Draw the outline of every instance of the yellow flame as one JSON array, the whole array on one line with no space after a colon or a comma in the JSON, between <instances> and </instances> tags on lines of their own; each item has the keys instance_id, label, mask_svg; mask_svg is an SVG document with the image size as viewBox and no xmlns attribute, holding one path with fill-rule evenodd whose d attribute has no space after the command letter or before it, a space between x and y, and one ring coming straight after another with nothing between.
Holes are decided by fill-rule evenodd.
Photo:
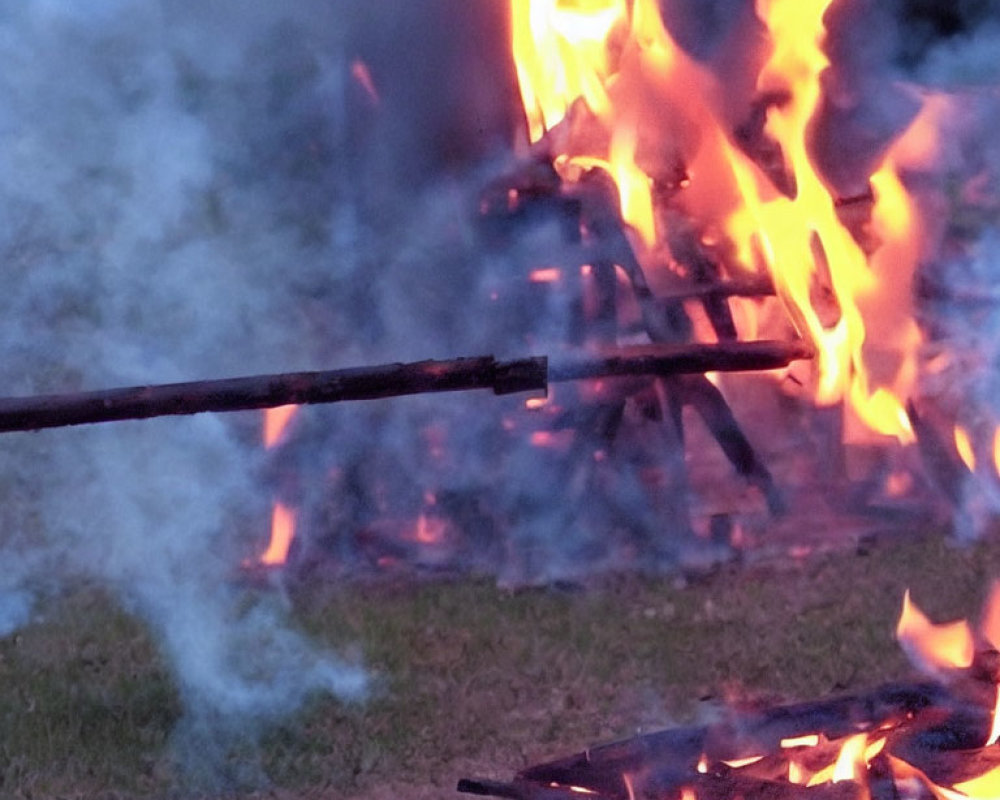
<instances>
[{"instance_id":1,"label":"yellow flame","mask_svg":"<svg viewBox=\"0 0 1000 800\"><path fill-rule=\"evenodd\" d=\"M984 774L970 780L955 784L953 788L961 797L978 798L985 800L994 800L1000 796L1000 767L995 767Z\"/></svg>"},{"instance_id":2,"label":"yellow flame","mask_svg":"<svg viewBox=\"0 0 1000 800\"><path fill-rule=\"evenodd\" d=\"M858 734L847 739L840 751L833 771L832 782L836 783L845 780L855 780L860 778L865 766L865 746L867 742L867 734Z\"/></svg>"},{"instance_id":3,"label":"yellow flame","mask_svg":"<svg viewBox=\"0 0 1000 800\"><path fill-rule=\"evenodd\" d=\"M976 468L976 458L971 439L967 430L961 425L954 426L954 442L958 453L963 462L970 471L974 472Z\"/></svg>"},{"instance_id":4,"label":"yellow flame","mask_svg":"<svg viewBox=\"0 0 1000 800\"><path fill-rule=\"evenodd\" d=\"M555 0L511 0L512 22L512 48L531 141L536 141L565 117L574 101L582 97L595 114L607 113L609 102L604 86L612 68L606 41L614 25L626 15L625 0L578 0L574 2Z\"/></svg>"},{"instance_id":5,"label":"yellow flame","mask_svg":"<svg viewBox=\"0 0 1000 800\"><path fill-rule=\"evenodd\" d=\"M996 744L1000 739L1000 685L997 688L997 697L995 702L991 726L991 730L986 742L987 747Z\"/></svg>"},{"instance_id":6,"label":"yellow flame","mask_svg":"<svg viewBox=\"0 0 1000 800\"><path fill-rule=\"evenodd\" d=\"M965 668L971 665L974 655L974 643L970 627L964 620L951 623L933 624L911 600L909 590L904 593L903 609L896 630L897 638L910 656L914 658L923 666L932 670Z\"/></svg>"},{"instance_id":7,"label":"yellow flame","mask_svg":"<svg viewBox=\"0 0 1000 800\"><path fill-rule=\"evenodd\" d=\"M882 751L886 743L886 738L881 736L869 741L868 734L860 733L845 739L841 745L834 763L811 775L804 783L810 787L832 782L834 783L846 780L861 780L869 762Z\"/></svg>"},{"instance_id":8,"label":"yellow flame","mask_svg":"<svg viewBox=\"0 0 1000 800\"><path fill-rule=\"evenodd\" d=\"M636 229L647 247L652 247L657 239L653 209L650 178L635 164L635 153L637 145L637 132L634 124L624 125L620 124L615 127L610 142L610 161L612 174L619 189L622 218Z\"/></svg>"},{"instance_id":9,"label":"yellow flame","mask_svg":"<svg viewBox=\"0 0 1000 800\"><path fill-rule=\"evenodd\" d=\"M787 93L788 100L767 109L765 132L779 144L796 187L793 198L780 193L764 171L730 142L731 121L722 121L713 104L721 89L706 69L680 50L663 25L657 0L512 0L512 45L530 137L534 142L567 116L574 104L583 101L596 120L555 161L564 179L572 180L572 172L600 166L617 181L623 219L637 232L648 249L659 243L646 149L680 150L690 179L676 202L697 224L724 232L739 263L747 270L770 272L779 298L796 328L817 350L813 395L820 405L847 401L855 428L913 443L915 437L904 409L917 375L916 352L921 336L905 295L920 252L918 213L899 177L902 169L934 153L943 104L931 97L908 130L898 139L871 180L875 199L871 227L882 246L870 260L840 219L832 194L809 156L807 132L822 99L821 76L830 64L822 48L826 34L822 18L832 0L757 0L756 11L769 32L773 49L757 80L759 91ZM686 124L698 129L695 135L684 135ZM874 359L868 349L889 353Z\"/></svg>"}]
</instances>

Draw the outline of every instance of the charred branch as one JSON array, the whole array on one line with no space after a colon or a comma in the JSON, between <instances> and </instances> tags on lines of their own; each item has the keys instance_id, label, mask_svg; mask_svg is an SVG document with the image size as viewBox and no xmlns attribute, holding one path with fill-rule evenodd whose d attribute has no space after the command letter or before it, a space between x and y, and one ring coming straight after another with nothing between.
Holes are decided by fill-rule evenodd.
<instances>
[{"instance_id":1,"label":"charred branch","mask_svg":"<svg viewBox=\"0 0 1000 800\"><path fill-rule=\"evenodd\" d=\"M500 362L491 356L394 364L327 371L288 373L30 397L0 398L0 432L28 430L149 417L259 409L291 404L315 404L377 399L425 393L488 389L498 394L546 390L549 382L636 375L664 376L709 370L734 371L776 368L812 354L802 343L756 342L719 345L679 345L655 348L623 349L612 354L566 358L550 366L545 356Z\"/></svg>"},{"instance_id":2,"label":"charred branch","mask_svg":"<svg viewBox=\"0 0 1000 800\"><path fill-rule=\"evenodd\" d=\"M706 281L690 287L660 295L657 299L661 303L692 299L713 298L723 299L731 297L762 298L775 295L776 291L772 279L767 276L760 276L737 279Z\"/></svg>"},{"instance_id":3,"label":"charred branch","mask_svg":"<svg viewBox=\"0 0 1000 800\"><path fill-rule=\"evenodd\" d=\"M643 269L628 240L615 201L615 189L607 175L594 169L582 184L581 195L582 221L585 227L627 275L639 305L646 333L654 343L668 343L686 339L689 333L690 324L679 301L666 302L654 296ZM664 383L674 405L673 414L678 430L682 430L679 419L680 405L689 405L697 411L737 472L762 492L772 513L780 513L785 504L770 473L745 435L721 392L703 375L688 374L684 377L672 377ZM719 331L728 331L731 320L724 298L716 298L705 307ZM703 275L709 276L709 267L704 266ZM694 370L702 373L709 370Z\"/></svg>"},{"instance_id":4,"label":"charred branch","mask_svg":"<svg viewBox=\"0 0 1000 800\"><path fill-rule=\"evenodd\" d=\"M588 356L555 360L549 365L548 378L551 383L582 379L642 375L659 376L701 373L709 371L751 371L773 369L800 359L810 358L813 352L802 342L759 341L755 342L730 342L714 344L664 345L639 345L620 349L603 357Z\"/></svg>"}]
</instances>

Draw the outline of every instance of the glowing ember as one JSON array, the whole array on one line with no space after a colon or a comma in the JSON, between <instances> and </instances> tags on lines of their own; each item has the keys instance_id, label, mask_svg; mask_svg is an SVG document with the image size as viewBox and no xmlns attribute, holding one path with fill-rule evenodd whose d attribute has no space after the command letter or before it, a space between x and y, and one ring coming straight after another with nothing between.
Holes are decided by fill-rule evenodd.
<instances>
[{"instance_id":1,"label":"glowing ember","mask_svg":"<svg viewBox=\"0 0 1000 800\"><path fill-rule=\"evenodd\" d=\"M447 526L446 522L442 518L428 515L427 513L421 513L418 518L414 531L414 537L417 542L428 545L438 544L443 541Z\"/></svg>"},{"instance_id":2,"label":"glowing ember","mask_svg":"<svg viewBox=\"0 0 1000 800\"><path fill-rule=\"evenodd\" d=\"M898 470L891 473L887 478L885 484L885 491L891 497L900 497L904 495L913 488L914 481L913 477L909 472Z\"/></svg>"},{"instance_id":3,"label":"glowing ember","mask_svg":"<svg viewBox=\"0 0 1000 800\"><path fill-rule=\"evenodd\" d=\"M266 551L260 558L261 564L274 566L284 564L287 560L289 550L295 534L295 512L283 504L277 503L273 507L272 517L271 536L270 543Z\"/></svg>"},{"instance_id":4,"label":"glowing ember","mask_svg":"<svg viewBox=\"0 0 1000 800\"><path fill-rule=\"evenodd\" d=\"M562 270L556 267L533 269L529 274L529 280L534 283L556 283L562 279Z\"/></svg>"},{"instance_id":5,"label":"glowing ember","mask_svg":"<svg viewBox=\"0 0 1000 800\"><path fill-rule=\"evenodd\" d=\"M904 594L903 608L896 631L897 638L909 656L920 666L932 672L965 668L971 665L974 654L974 643L970 627L966 621L942 624L934 624L913 604L908 590Z\"/></svg>"},{"instance_id":6,"label":"glowing ember","mask_svg":"<svg viewBox=\"0 0 1000 800\"><path fill-rule=\"evenodd\" d=\"M800 747L814 747L819 744L819 736L816 734L811 734L798 737L790 738L781 740L780 747L784 749L788 749Z\"/></svg>"},{"instance_id":7,"label":"glowing ember","mask_svg":"<svg viewBox=\"0 0 1000 800\"><path fill-rule=\"evenodd\" d=\"M378 105L380 101L380 97L368 67L366 63L356 58L351 64L350 70L353 78L357 83L365 92L369 99L373 104Z\"/></svg>"},{"instance_id":8,"label":"glowing ember","mask_svg":"<svg viewBox=\"0 0 1000 800\"><path fill-rule=\"evenodd\" d=\"M757 763L762 760L765 756L752 756L746 758L730 760L724 760L723 763L732 768L736 769Z\"/></svg>"},{"instance_id":9,"label":"glowing ember","mask_svg":"<svg viewBox=\"0 0 1000 800\"><path fill-rule=\"evenodd\" d=\"M582 787L572 785L564 787L560 784L555 782L550 782L550 787L555 789L564 788L568 789L572 793L586 795L598 794L595 791Z\"/></svg>"}]
</instances>

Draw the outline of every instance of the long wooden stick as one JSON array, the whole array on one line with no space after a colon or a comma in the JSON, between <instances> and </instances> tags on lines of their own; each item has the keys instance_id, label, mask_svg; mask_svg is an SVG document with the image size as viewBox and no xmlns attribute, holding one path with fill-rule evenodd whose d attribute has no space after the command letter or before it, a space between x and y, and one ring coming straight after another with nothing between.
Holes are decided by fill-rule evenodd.
<instances>
[{"instance_id":1,"label":"long wooden stick","mask_svg":"<svg viewBox=\"0 0 1000 800\"><path fill-rule=\"evenodd\" d=\"M150 417L269 408L289 404L311 404L374 399L433 392L491 389L498 394L546 390L548 383L602 377L696 373L707 371L745 371L777 368L812 355L807 346L799 342L762 342L625 347L606 354L565 357L551 363L545 356L498 362L492 356L392 364L326 371L276 374L41 396L0 398L0 432L28 430Z\"/></svg>"}]
</instances>

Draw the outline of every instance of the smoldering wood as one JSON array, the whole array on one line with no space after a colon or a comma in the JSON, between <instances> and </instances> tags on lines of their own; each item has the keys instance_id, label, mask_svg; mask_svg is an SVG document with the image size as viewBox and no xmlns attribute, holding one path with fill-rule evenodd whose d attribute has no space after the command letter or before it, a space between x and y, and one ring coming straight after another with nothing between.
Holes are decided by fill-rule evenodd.
<instances>
[{"instance_id":1,"label":"smoldering wood","mask_svg":"<svg viewBox=\"0 0 1000 800\"><path fill-rule=\"evenodd\" d=\"M712 371L754 371L772 369L798 360L812 358L813 351L802 342L757 341L753 342L728 342L713 344L636 345L625 348L616 348L605 356L586 356L551 359L548 368L548 381L555 382L623 376L647 375L656 376L701 373Z\"/></svg>"},{"instance_id":2,"label":"smoldering wood","mask_svg":"<svg viewBox=\"0 0 1000 800\"><path fill-rule=\"evenodd\" d=\"M652 348L623 348L613 353L563 358L551 364L543 356L501 362L491 356L390 364L324 371L275 374L40 396L0 398L0 432L27 430L161 416L260 409L292 404L301 405L377 399L425 393L488 389L500 394L545 390L550 382L633 375L668 375L709 370L730 371L771 369L811 355L807 347L797 342L751 342L720 345L689 345Z\"/></svg>"}]
</instances>

